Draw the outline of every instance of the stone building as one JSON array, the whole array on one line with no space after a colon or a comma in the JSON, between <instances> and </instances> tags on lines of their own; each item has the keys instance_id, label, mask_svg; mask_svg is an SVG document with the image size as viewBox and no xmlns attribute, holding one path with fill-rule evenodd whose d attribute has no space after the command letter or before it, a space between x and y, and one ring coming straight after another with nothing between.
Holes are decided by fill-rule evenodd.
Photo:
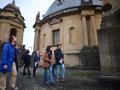
<instances>
[{"instance_id":1,"label":"stone building","mask_svg":"<svg viewBox=\"0 0 120 90\"><path fill-rule=\"evenodd\" d=\"M101 66L101 70L103 77L106 76L108 77L104 77L110 79L119 80L120 82L120 42L119 44L120 40L120 1L118 0L102 0L103 2L103 6L104 14L102 20L101 28L98 32L99 40L98 38L99 42L100 58Z\"/></svg>"},{"instance_id":2,"label":"stone building","mask_svg":"<svg viewBox=\"0 0 120 90\"><path fill-rule=\"evenodd\" d=\"M4 42L8 41L9 37L9 36L14 35L17 37L17 43L20 47L22 45L23 39L23 34L25 26L24 19L24 18L21 14L19 7L18 8L15 4L15 1L13 0L13 1L12 3L7 5L2 9L0 9L0 41L1 43Z\"/></svg>"},{"instance_id":3,"label":"stone building","mask_svg":"<svg viewBox=\"0 0 120 90\"><path fill-rule=\"evenodd\" d=\"M118 8L119 10L120 4L119 0L102 0L103 5L108 4L106 3L110 3L112 6L111 12L112 11L113 12L117 10Z\"/></svg>"},{"instance_id":4,"label":"stone building","mask_svg":"<svg viewBox=\"0 0 120 90\"><path fill-rule=\"evenodd\" d=\"M98 45L97 34L97 30L100 29L100 28L102 13L101 7L102 3L100 0L55 0L52 4L47 11L45 15L43 15L43 19L41 21L40 18L40 13L38 13L36 17L36 21L33 27L35 28L34 51L35 50L39 50L42 52L44 52L46 47L49 45L55 46L56 45L60 43L62 44L62 49L64 53L65 64L72 65L70 66L77 65L82 65L82 63L80 59L80 50L85 46L96 46ZM53 46L53 50L55 49Z\"/></svg>"}]
</instances>

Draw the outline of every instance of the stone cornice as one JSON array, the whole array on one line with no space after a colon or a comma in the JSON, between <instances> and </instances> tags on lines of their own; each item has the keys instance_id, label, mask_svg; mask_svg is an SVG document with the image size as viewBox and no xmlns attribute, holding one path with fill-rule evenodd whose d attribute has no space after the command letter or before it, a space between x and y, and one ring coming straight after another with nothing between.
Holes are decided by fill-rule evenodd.
<instances>
[{"instance_id":1,"label":"stone cornice","mask_svg":"<svg viewBox=\"0 0 120 90\"><path fill-rule=\"evenodd\" d=\"M40 23L35 23L33 26L34 29L36 26L40 26Z\"/></svg>"},{"instance_id":2,"label":"stone cornice","mask_svg":"<svg viewBox=\"0 0 120 90\"><path fill-rule=\"evenodd\" d=\"M62 22L62 19L57 19L56 18L52 19L50 22L49 20L49 25L51 25Z\"/></svg>"},{"instance_id":3,"label":"stone cornice","mask_svg":"<svg viewBox=\"0 0 120 90\"><path fill-rule=\"evenodd\" d=\"M66 16L77 14L81 14L81 11L84 10L94 10L95 13L100 13L98 12L102 13L102 6L98 5L94 6L96 5L92 6L86 6L74 7L65 9L54 13L48 16L43 18L43 20L41 20L40 24L36 24L42 26L44 24L47 22L48 22L55 18L60 18ZM35 23L34 26L36 25Z\"/></svg>"},{"instance_id":4,"label":"stone cornice","mask_svg":"<svg viewBox=\"0 0 120 90\"><path fill-rule=\"evenodd\" d=\"M11 11L13 10L6 10L2 9L1 12L9 12L13 13L17 10ZM20 11L19 14L23 20L25 20L23 16L22 17Z\"/></svg>"},{"instance_id":5,"label":"stone cornice","mask_svg":"<svg viewBox=\"0 0 120 90\"><path fill-rule=\"evenodd\" d=\"M12 21L20 24L23 25L24 28L26 28L25 24L21 19L14 17L6 16L8 17L4 16L0 16L1 21L3 19L7 20L11 20ZM17 20L18 20L18 21L17 22Z\"/></svg>"}]
</instances>

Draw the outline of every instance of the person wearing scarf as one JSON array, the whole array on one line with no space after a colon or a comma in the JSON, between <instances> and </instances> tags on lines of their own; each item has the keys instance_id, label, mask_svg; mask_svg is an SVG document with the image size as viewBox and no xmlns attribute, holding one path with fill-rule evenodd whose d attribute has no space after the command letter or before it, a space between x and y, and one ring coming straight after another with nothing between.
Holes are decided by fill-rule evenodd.
<instances>
[{"instance_id":1,"label":"person wearing scarf","mask_svg":"<svg viewBox=\"0 0 120 90\"><path fill-rule=\"evenodd\" d=\"M54 86L54 80L52 72L54 62L52 53L51 48L51 46L47 46L46 51L44 54L43 58L43 62L44 74L44 80L45 84L50 83L51 86ZM49 73L49 77L48 75Z\"/></svg>"}]
</instances>

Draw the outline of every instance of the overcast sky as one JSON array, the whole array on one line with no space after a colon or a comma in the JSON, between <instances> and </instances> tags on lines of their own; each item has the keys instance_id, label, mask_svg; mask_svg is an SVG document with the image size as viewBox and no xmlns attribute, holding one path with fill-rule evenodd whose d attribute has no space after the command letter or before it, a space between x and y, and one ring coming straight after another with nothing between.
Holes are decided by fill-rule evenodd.
<instances>
[{"instance_id":1,"label":"overcast sky","mask_svg":"<svg viewBox=\"0 0 120 90\"><path fill-rule=\"evenodd\" d=\"M34 31L33 26L35 22L36 15L38 12L39 10L40 12L41 17L40 17L42 20L42 15L45 14L45 13L49 7L55 0L15 0L16 4L16 6L17 6L19 7L23 17L25 18L25 23L27 28L25 28L24 37L23 44L25 44L27 49L30 49L30 47L33 47L34 39ZM13 0L0 0L0 8L2 8L6 6L7 4L12 3Z\"/></svg>"}]
</instances>

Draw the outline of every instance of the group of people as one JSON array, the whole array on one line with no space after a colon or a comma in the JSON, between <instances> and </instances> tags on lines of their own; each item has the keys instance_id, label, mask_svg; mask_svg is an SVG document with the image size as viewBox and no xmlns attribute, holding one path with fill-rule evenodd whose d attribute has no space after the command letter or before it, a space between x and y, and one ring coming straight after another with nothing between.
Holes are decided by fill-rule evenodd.
<instances>
[{"instance_id":1,"label":"group of people","mask_svg":"<svg viewBox=\"0 0 120 90\"><path fill-rule=\"evenodd\" d=\"M16 43L16 37L14 36L10 36L9 41L4 44L2 51L2 55L0 59L0 90L10 90L10 88L11 88L15 90L19 89L16 86L16 82L18 71L20 71L25 78L28 73L28 75L30 77L36 77L36 70L37 68L40 64L40 60L41 56L39 51L35 51L33 55L32 54L33 66L33 73L31 74L30 66L31 62L31 56L29 55L30 51L25 49L25 47L24 45L22 49L21 61L18 62L18 56L20 51L19 50ZM55 85L55 82L62 81L64 81L65 70L64 63L64 57L61 48L62 44L58 44L57 47L57 48L54 52L54 56L51 49L51 46L47 46L45 53L43 55L43 64L42 64L44 71L44 83L46 84ZM22 66L21 69L22 70L19 70L18 66ZM27 73L26 73L26 67L28 71L29 72ZM61 73L60 75L60 71L63 71ZM61 74L61 78L60 76ZM61 67L61 70L60 69Z\"/></svg>"},{"instance_id":2,"label":"group of people","mask_svg":"<svg viewBox=\"0 0 120 90\"><path fill-rule=\"evenodd\" d=\"M57 48L54 52L54 58L53 56L51 48L51 46L47 46L46 51L43 56L43 61L44 75L44 80L45 84L51 83L49 84L51 85L55 85L55 81L58 81L56 82L60 81L64 81L65 72L64 59L63 52L62 54L61 47L63 45L59 44L58 43ZM62 73L60 73L60 66L61 68ZM54 77L56 74L56 78ZM61 74L61 78L60 76Z\"/></svg>"}]
</instances>

